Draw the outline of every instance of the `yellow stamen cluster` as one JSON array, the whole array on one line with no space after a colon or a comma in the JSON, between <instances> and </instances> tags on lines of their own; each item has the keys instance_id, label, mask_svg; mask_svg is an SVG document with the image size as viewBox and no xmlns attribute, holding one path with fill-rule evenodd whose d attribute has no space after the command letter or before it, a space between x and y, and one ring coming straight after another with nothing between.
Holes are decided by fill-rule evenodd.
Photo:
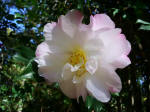
<instances>
[{"instance_id":1,"label":"yellow stamen cluster","mask_svg":"<svg viewBox=\"0 0 150 112\"><path fill-rule=\"evenodd\" d=\"M86 61L87 61L85 52L81 49L75 49L72 53L70 57L69 56L69 60L68 60L71 65L74 66L80 64L78 65L82 64L81 65L78 71L76 71L76 75L77 77L81 77L86 71L85 67Z\"/></svg>"}]
</instances>

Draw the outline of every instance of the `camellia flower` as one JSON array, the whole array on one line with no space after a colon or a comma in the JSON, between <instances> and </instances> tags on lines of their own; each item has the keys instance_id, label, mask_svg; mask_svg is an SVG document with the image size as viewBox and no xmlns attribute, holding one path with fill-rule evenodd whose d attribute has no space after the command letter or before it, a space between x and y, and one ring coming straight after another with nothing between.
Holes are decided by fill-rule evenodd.
<instances>
[{"instance_id":1,"label":"camellia flower","mask_svg":"<svg viewBox=\"0 0 150 112\"><path fill-rule=\"evenodd\" d=\"M114 22L105 14L98 14L90 17L90 24L88 25L82 24L82 20L83 16L79 11L75 10L71 10L65 15L60 16L57 23L55 22L49 23L45 25L44 30L45 41L40 44L37 48L36 53L36 60L39 66L39 74L45 78L49 83L58 82L63 93L67 96L71 98L79 98L81 95L84 101L88 93L101 102L108 102L110 99L110 93L118 92L122 89L121 81L119 77L115 71L118 68L123 68L127 66L131 63L127 55L128 55L131 49L131 45L126 39L124 34L121 34L121 29L115 27Z\"/></svg>"}]
</instances>

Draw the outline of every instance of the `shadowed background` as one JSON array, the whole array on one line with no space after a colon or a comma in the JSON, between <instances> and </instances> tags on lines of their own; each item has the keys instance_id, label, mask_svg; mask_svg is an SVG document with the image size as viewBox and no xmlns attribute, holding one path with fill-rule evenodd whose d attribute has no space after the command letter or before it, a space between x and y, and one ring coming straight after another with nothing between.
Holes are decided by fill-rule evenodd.
<instances>
[{"instance_id":1,"label":"shadowed background","mask_svg":"<svg viewBox=\"0 0 150 112\"><path fill-rule=\"evenodd\" d=\"M150 106L150 37L150 1L146 0L0 0L0 112L149 112ZM132 50L129 56L132 62L131 65L122 70L117 69L117 72L121 78L123 86L122 91L118 94L112 94L112 98L110 102L106 103L100 103L95 99L91 97L87 97L85 104L80 97L80 100L78 104L76 100L71 100L62 94L57 83L50 86L46 84L44 79L38 75L38 70L37 65L34 61L35 54L35 50L38 44L44 40L43 33L43 28L45 24L49 22L56 21L60 15L65 14L72 9L77 9L81 11L85 17L83 23L89 24L89 15L94 15L98 13L105 13L109 15L115 23L117 28L122 28L122 32L126 35L127 39L131 42Z\"/></svg>"}]
</instances>

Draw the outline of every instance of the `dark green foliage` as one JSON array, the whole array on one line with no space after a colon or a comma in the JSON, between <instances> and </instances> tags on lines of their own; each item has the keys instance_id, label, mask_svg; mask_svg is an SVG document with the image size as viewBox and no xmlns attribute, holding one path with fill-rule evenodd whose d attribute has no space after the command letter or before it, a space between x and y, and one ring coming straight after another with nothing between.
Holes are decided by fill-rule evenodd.
<instances>
[{"instance_id":1,"label":"dark green foliage","mask_svg":"<svg viewBox=\"0 0 150 112\"><path fill-rule=\"evenodd\" d=\"M1 0L0 3L0 112L149 112L150 104L150 44L150 0ZM87 24L89 23L89 17L91 14L102 13L106 13L112 18L116 25L116 27L122 28L123 32L132 45L132 50L129 56L131 58L132 64L128 67L122 70L117 70L117 72L121 78L123 87L122 91L118 94L112 94L112 100L108 103L103 103L99 102L95 99L90 96L89 95L84 103L81 97L79 101L70 99L63 95L59 88L58 84L48 85L43 78L39 76L36 62L34 60L35 54L35 50L38 44L42 42L44 39L42 32L45 24L52 21L56 21L60 15L65 14L72 9L78 9L83 13L85 17L83 22ZM11 9L17 10L13 14Z\"/></svg>"}]
</instances>

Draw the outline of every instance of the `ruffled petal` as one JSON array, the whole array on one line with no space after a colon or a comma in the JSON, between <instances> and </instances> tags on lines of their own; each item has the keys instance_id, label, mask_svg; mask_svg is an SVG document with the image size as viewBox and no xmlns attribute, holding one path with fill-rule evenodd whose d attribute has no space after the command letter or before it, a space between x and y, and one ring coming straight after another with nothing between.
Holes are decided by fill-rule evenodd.
<instances>
[{"instance_id":1,"label":"ruffled petal","mask_svg":"<svg viewBox=\"0 0 150 112\"><path fill-rule=\"evenodd\" d=\"M61 30L59 25L55 25L57 26L53 29L52 37L53 36L52 40L47 40L46 42L49 46L50 47L52 52L55 53L61 53L64 52L62 53L70 52L72 52L70 51L74 48L70 47L70 46L74 45L73 39L72 39L65 34L67 33L65 33Z\"/></svg>"},{"instance_id":2,"label":"ruffled petal","mask_svg":"<svg viewBox=\"0 0 150 112\"><path fill-rule=\"evenodd\" d=\"M122 88L122 86L120 78L116 73L114 69L109 65L101 65L98 69L94 76L98 78L96 79L100 81L105 85L105 89L106 88L111 92L120 92L120 91Z\"/></svg>"},{"instance_id":3,"label":"ruffled petal","mask_svg":"<svg viewBox=\"0 0 150 112\"><path fill-rule=\"evenodd\" d=\"M44 27L44 31L43 29L45 39L47 40L51 40L52 38L52 32L56 25L56 22L51 22L53 23L47 23Z\"/></svg>"},{"instance_id":4,"label":"ruffled petal","mask_svg":"<svg viewBox=\"0 0 150 112\"><path fill-rule=\"evenodd\" d=\"M61 80L61 75L60 75L62 71L61 70L58 66L58 68L56 68L53 66L43 66L41 67L40 67L38 71L40 75L41 76L45 78L48 82L50 84L54 82L57 82Z\"/></svg>"},{"instance_id":5,"label":"ruffled petal","mask_svg":"<svg viewBox=\"0 0 150 112\"><path fill-rule=\"evenodd\" d=\"M76 88L75 83L74 85L72 81L73 73L69 70L67 70L64 72L65 76L68 76L68 79L67 77L64 81L64 79L59 82L60 87L63 93L67 96L71 98L77 98L76 92Z\"/></svg>"},{"instance_id":6,"label":"ruffled petal","mask_svg":"<svg viewBox=\"0 0 150 112\"><path fill-rule=\"evenodd\" d=\"M49 36L51 35L52 37L52 39L46 39L46 43L50 46L52 52L63 52L67 53L72 51L73 47L69 47L72 46L76 46L76 43L78 42L74 41L78 39L73 39L74 35L75 37L74 33L76 33L78 29L79 26L81 26L80 23L81 25L82 17L83 17L81 13L79 11L75 10L73 10L69 11L65 16L60 16L59 21L58 19L58 24L51 23L47 24L44 28L44 32L46 32L45 34Z\"/></svg>"},{"instance_id":7,"label":"ruffled petal","mask_svg":"<svg viewBox=\"0 0 150 112\"><path fill-rule=\"evenodd\" d=\"M96 79L96 76L95 78L91 78L86 81L86 87L89 93L98 100L102 102L108 102L110 99L110 95L109 90L106 89L104 85L101 84L99 80Z\"/></svg>"},{"instance_id":8,"label":"ruffled petal","mask_svg":"<svg viewBox=\"0 0 150 112\"><path fill-rule=\"evenodd\" d=\"M83 44L83 48L86 52L88 56L95 56L100 55L100 54L103 49L102 49L104 45L103 46L103 42L100 38L99 39L97 35L92 35L93 38L92 38L88 40L87 40L85 44Z\"/></svg>"},{"instance_id":9,"label":"ruffled petal","mask_svg":"<svg viewBox=\"0 0 150 112\"><path fill-rule=\"evenodd\" d=\"M73 10L69 11L65 16L60 16L59 21L58 19L58 23L62 29L68 36L73 37L75 34L78 26L82 21L83 16L82 15L79 11L75 10Z\"/></svg>"},{"instance_id":10,"label":"ruffled petal","mask_svg":"<svg viewBox=\"0 0 150 112\"><path fill-rule=\"evenodd\" d=\"M121 30L119 29L112 29L114 30L109 30L102 33L100 33L99 38L103 41L104 45L102 49L104 50L101 52L102 56L101 55L101 60L105 60L104 61L111 64L120 61L120 63L126 63L127 66L130 63L128 59L125 59L125 55L126 57L129 53L131 49L131 46L129 42L128 42L123 34L119 34L121 33ZM125 68L121 66L119 66L121 67L117 66L119 68ZM126 61L128 62L125 62Z\"/></svg>"},{"instance_id":11,"label":"ruffled petal","mask_svg":"<svg viewBox=\"0 0 150 112\"><path fill-rule=\"evenodd\" d=\"M66 15L59 18L58 23L53 22L45 25L44 30L45 42L41 43L37 48L36 53L36 60L38 63L39 70L39 74L51 83L54 82L58 82L63 93L67 96L71 98L79 98L79 96L83 96L84 101L87 95L87 92L93 96L97 99L102 102L108 102L110 99L110 92L120 92L121 88L122 88L121 81L119 77L115 72L116 68L123 68L130 64L130 59L126 56L130 53L131 47L130 43L128 42L123 34L121 34L121 29L115 29L115 25L113 21L105 14L98 14L94 16L91 16L89 25L82 24L82 20L83 16L79 11L75 10L70 10ZM73 66L68 63L68 59L76 48L83 49L86 56L86 62L84 70L86 69L86 72L80 76L77 76L77 72L80 68L82 64L78 64Z\"/></svg>"},{"instance_id":12,"label":"ruffled petal","mask_svg":"<svg viewBox=\"0 0 150 112\"><path fill-rule=\"evenodd\" d=\"M91 16L90 19L90 25L89 25L92 29L92 30L96 31L95 30L103 29L104 28L108 28L112 29L116 27L115 26L114 22L110 19L110 17L105 14L96 14L95 16Z\"/></svg>"},{"instance_id":13,"label":"ruffled petal","mask_svg":"<svg viewBox=\"0 0 150 112\"><path fill-rule=\"evenodd\" d=\"M73 79L75 76L75 72L74 72L76 68L72 68L74 67L69 64L66 64L64 67L62 76L62 80L60 82L60 87L65 95L66 95L71 98L76 98L78 99L81 95L84 101L87 95L87 93L84 83L85 80L81 78L79 82L80 83L74 83Z\"/></svg>"},{"instance_id":14,"label":"ruffled petal","mask_svg":"<svg viewBox=\"0 0 150 112\"><path fill-rule=\"evenodd\" d=\"M46 55L51 52L49 47L47 43L43 42L42 43L38 45L35 53L37 58L42 57Z\"/></svg>"},{"instance_id":15,"label":"ruffled petal","mask_svg":"<svg viewBox=\"0 0 150 112\"><path fill-rule=\"evenodd\" d=\"M74 72L78 70L80 66L72 66L72 65L68 63L64 65L62 74L62 78L63 80L67 80L71 78L72 77L74 76L72 76L73 74L73 71ZM70 73L70 70L72 73L71 73L72 75L68 74Z\"/></svg>"},{"instance_id":16,"label":"ruffled petal","mask_svg":"<svg viewBox=\"0 0 150 112\"><path fill-rule=\"evenodd\" d=\"M45 57L39 58L38 59L39 73L40 75L48 80L48 82L57 82L62 78L61 75L63 69L62 69L64 65L64 62L65 64L67 58L66 57L66 56L62 54L63 55L55 54L52 53L48 55L43 56Z\"/></svg>"},{"instance_id":17,"label":"ruffled petal","mask_svg":"<svg viewBox=\"0 0 150 112\"><path fill-rule=\"evenodd\" d=\"M86 63L86 70L92 75L96 72L98 65L98 63L96 57L90 57Z\"/></svg>"},{"instance_id":18,"label":"ruffled petal","mask_svg":"<svg viewBox=\"0 0 150 112\"><path fill-rule=\"evenodd\" d=\"M129 58L125 55L122 55L119 57L111 63L115 68L124 68L129 65L131 64L131 62Z\"/></svg>"}]
</instances>

